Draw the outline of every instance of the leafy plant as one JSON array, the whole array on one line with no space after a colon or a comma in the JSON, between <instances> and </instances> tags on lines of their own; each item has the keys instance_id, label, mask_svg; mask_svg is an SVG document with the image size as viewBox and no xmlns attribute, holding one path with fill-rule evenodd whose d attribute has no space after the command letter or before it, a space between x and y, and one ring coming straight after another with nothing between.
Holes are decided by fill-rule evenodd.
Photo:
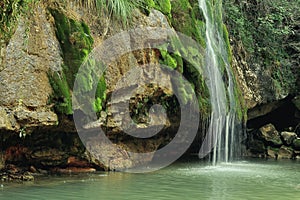
<instances>
[{"instance_id":1,"label":"leafy plant","mask_svg":"<svg viewBox=\"0 0 300 200\"><path fill-rule=\"evenodd\" d=\"M259 64L263 69L269 72L273 80L276 91L287 91L294 92L296 78L296 74L291 72L297 70L292 67L300 64L297 64L297 56L293 55L298 51L292 49L299 49L299 42L295 41L297 29L299 26L299 1L279 0L269 1L271 0L254 0L238 1L230 0L228 1L224 1L225 14L230 36L237 44L241 42L247 53L247 62Z\"/></svg>"},{"instance_id":2,"label":"leafy plant","mask_svg":"<svg viewBox=\"0 0 300 200\"><path fill-rule=\"evenodd\" d=\"M99 12L103 12L110 17L117 18L115 19L120 19L125 23L127 23L130 16L134 8L140 7L143 5L143 1L141 0L91 0L74 0L77 5L86 7L87 8L92 10L96 10Z\"/></svg>"},{"instance_id":3,"label":"leafy plant","mask_svg":"<svg viewBox=\"0 0 300 200\"><path fill-rule=\"evenodd\" d=\"M5 42L3 43L7 43L14 32L15 30L18 18L21 14L32 11L31 10L32 4L37 2L40 0L1 0L0 3L0 43Z\"/></svg>"}]
</instances>

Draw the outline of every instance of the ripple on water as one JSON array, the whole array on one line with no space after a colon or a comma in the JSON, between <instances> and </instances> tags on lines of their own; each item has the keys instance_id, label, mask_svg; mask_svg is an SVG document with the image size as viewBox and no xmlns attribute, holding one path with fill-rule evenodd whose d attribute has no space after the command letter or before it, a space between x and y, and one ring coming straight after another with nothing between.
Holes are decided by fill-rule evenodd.
<instances>
[{"instance_id":1,"label":"ripple on water","mask_svg":"<svg viewBox=\"0 0 300 200\"><path fill-rule=\"evenodd\" d=\"M176 164L165 169L156 172L143 174L111 173L105 173L75 177L54 177L48 180L39 180L35 183L22 185L5 185L2 191L0 187L0 199L20 199L24 200L57 199L67 200L92 199L129 199L133 200L150 199L162 200L167 199L177 200L186 199L192 200L205 199L226 199L230 200L245 199L270 199L275 200L294 199L300 195L300 183L298 179L300 176L299 163L285 162L244 162L222 163L217 166L206 166L202 163L184 163Z\"/></svg>"}]
</instances>

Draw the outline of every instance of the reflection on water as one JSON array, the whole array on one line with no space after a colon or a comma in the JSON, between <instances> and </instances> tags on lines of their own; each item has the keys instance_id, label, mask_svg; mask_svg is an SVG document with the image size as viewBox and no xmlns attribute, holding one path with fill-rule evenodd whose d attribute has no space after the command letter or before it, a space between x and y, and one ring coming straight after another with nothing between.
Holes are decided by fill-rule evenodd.
<instances>
[{"instance_id":1,"label":"reflection on water","mask_svg":"<svg viewBox=\"0 0 300 200\"><path fill-rule=\"evenodd\" d=\"M160 171L144 174L114 173L104 173L89 175L84 175L57 177L47 177L39 178L33 183L14 184L0 183L0 198L1 200L12 199L31 200L52 199L50 200L67 199L73 200L80 199L128 199L132 200L149 199L156 199L160 200L169 199L218 199L281 199L297 199L300 195L300 174L299 161L261 161L239 162L226 164L222 164L218 166L207 166L207 164L202 162L190 162L178 163Z\"/></svg>"}]
</instances>

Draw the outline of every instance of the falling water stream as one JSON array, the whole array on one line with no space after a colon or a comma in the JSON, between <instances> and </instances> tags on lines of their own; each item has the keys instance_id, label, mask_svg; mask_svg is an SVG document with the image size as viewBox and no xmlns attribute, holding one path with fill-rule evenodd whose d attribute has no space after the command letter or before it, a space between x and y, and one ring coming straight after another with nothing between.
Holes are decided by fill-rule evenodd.
<instances>
[{"instance_id":1,"label":"falling water stream","mask_svg":"<svg viewBox=\"0 0 300 200\"><path fill-rule=\"evenodd\" d=\"M239 141L237 141L238 133L235 129L236 119L236 104L234 92L234 83L226 48L223 37L223 33L222 20L221 22L217 20L211 5L212 0L199 0L199 6L204 16L206 23L206 31L205 35L206 39L206 55L204 72L207 80L207 85L210 94L211 108L210 124L206 136L199 153L199 157L203 158L213 150L212 159L213 166L214 165L219 162L227 162L231 160L236 153L237 149L236 147ZM218 0L215 4L220 3Z\"/></svg>"}]
</instances>

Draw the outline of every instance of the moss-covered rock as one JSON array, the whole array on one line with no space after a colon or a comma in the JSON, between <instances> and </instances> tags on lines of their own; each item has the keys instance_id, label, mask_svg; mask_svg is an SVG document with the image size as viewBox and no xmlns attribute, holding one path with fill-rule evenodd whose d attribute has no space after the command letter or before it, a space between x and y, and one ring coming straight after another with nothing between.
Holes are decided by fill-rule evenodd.
<instances>
[{"instance_id":1,"label":"moss-covered rock","mask_svg":"<svg viewBox=\"0 0 300 200\"><path fill-rule=\"evenodd\" d=\"M167 16L169 16L170 18L171 10L171 4L170 0L154 0L155 4L154 8L160 11Z\"/></svg>"},{"instance_id":2,"label":"moss-covered rock","mask_svg":"<svg viewBox=\"0 0 300 200\"><path fill-rule=\"evenodd\" d=\"M51 85L54 92L54 95L51 100L54 102L55 102L55 107L57 112L69 115L73 113L72 108L72 101L70 91L70 89L67 82L66 77L63 71L59 71L57 72L53 72L50 74L49 72L49 80Z\"/></svg>"},{"instance_id":3,"label":"moss-covered rock","mask_svg":"<svg viewBox=\"0 0 300 200\"><path fill-rule=\"evenodd\" d=\"M17 20L22 13L28 9L28 4L33 2L27 0L21 1L23 0L5 0L0 2L0 45L3 41L3 43L7 43L15 30L17 24Z\"/></svg>"},{"instance_id":4,"label":"moss-covered rock","mask_svg":"<svg viewBox=\"0 0 300 200\"><path fill-rule=\"evenodd\" d=\"M300 138L298 138L294 140L293 143L293 147L294 149L299 151L300 149Z\"/></svg>"},{"instance_id":5,"label":"moss-covered rock","mask_svg":"<svg viewBox=\"0 0 300 200\"><path fill-rule=\"evenodd\" d=\"M170 18L171 16L171 1L169 0L146 0L141 4L143 4L142 9L146 10L149 14L149 12L151 9L155 9L160 11L165 15Z\"/></svg>"},{"instance_id":6,"label":"moss-covered rock","mask_svg":"<svg viewBox=\"0 0 300 200\"><path fill-rule=\"evenodd\" d=\"M77 21L66 16L62 11L58 10L50 9L50 12L53 16L55 20L56 34L62 50L64 63L62 71L51 73L49 77L54 92L53 99L56 105L57 111L64 114L72 114L71 93L74 84L75 78L79 68L87 58L93 46L93 39L90 33L89 27L83 22ZM80 90L84 93L92 91L93 87L97 86L95 98L91 103L94 111L99 112L102 110L102 104L106 96L106 85L104 77L100 78L98 83L93 83L93 75L96 63L89 63L90 68L88 68L85 72L78 75L77 79L80 85ZM88 62L92 62L90 59Z\"/></svg>"},{"instance_id":7,"label":"moss-covered rock","mask_svg":"<svg viewBox=\"0 0 300 200\"><path fill-rule=\"evenodd\" d=\"M172 6L171 14L172 14L171 22L176 31L183 33L186 35L191 37L198 42L204 47L205 45L205 25L200 17L201 16L199 12L199 6L193 1L192 0L193 4L190 3L189 0L175 0L171 2Z\"/></svg>"},{"instance_id":8,"label":"moss-covered rock","mask_svg":"<svg viewBox=\"0 0 300 200\"><path fill-rule=\"evenodd\" d=\"M55 20L56 32L57 37L60 43L62 49L64 62L65 64L64 72L66 76L67 81L70 88L73 88L74 80L75 80L75 76L79 68L88 55L92 49L93 43L93 39L90 33L88 26L83 22L79 22L73 19L69 18L62 12L58 10L49 10L53 16Z\"/></svg>"},{"instance_id":9,"label":"moss-covered rock","mask_svg":"<svg viewBox=\"0 0 300 200\"><path fill-rule=\"evenodd\" d=\"M269 124L267 124L259 129L258 137L259 137L266 142L265 143L275 147L281 146L283 144L280 137L279 133L274 126L275 125Z\"/></svg>"},{"instance_id":10,"label":"moss-covered rock","mask_svg":"<svg viewBox=\"0 0 300 200\"><path fill-rule=\"evenodd\" d=\"M252 141L248 143L250 152L254 154L255 155L264 155L266 152L266 148L263 142L259 140L252 140Z\"/></svg>"}]
</instances>

